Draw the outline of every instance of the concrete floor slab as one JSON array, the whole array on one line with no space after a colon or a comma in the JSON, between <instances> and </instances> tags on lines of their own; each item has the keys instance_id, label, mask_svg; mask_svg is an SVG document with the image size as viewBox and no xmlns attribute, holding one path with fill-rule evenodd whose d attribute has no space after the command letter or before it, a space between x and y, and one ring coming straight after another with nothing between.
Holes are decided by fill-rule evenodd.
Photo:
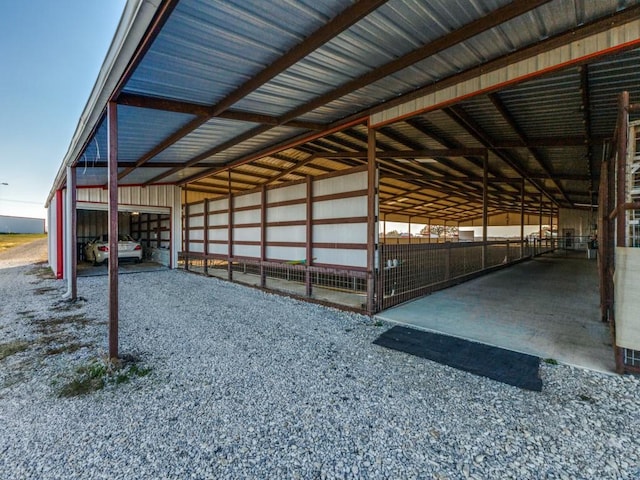
<instances>
[{"instance_id":1,"label":"concrete floor slab","mask_svg":"<svg viewBox=\"0 0 640 480\"><path fill-rule=\"evenodd\" d=\"M166 270L168 267L162 265L155 262L145 261L141 263L137 263L129 261L120 261L118 267L119 274L134 273L149 272L153 271ZM108 275L108 266L106 263L101 265L94 266L91 262L79 262L77 268L77 277L104 276Z\"/></svg>"},{"instance_id":2,"label":"concrete floor slab","mask_svg":"<svg viewBox=\"0 0 640 480\"><path fill-rule=\"evenodd\" d=\"M598 276L596 261L587 259L584 252L560 252L540 257L387 310L375 317L389 322L454 336L545 358L551 358L561 363L603 372L614 372L615 366L609 326L600 321Z\"/></svg>"}]
</instances>

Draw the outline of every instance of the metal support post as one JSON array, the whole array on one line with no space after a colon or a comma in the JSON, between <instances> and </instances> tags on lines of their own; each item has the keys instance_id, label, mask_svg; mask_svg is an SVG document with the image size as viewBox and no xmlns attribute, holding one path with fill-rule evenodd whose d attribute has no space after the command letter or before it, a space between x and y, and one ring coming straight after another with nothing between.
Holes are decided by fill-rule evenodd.
<instances>
[{"instance_id":1,"label":"metal support post","mask_svg":"<svg viewBox=\"0 0 640 480\"><path fill-rule=\"evenodd\" d=\"M119 233L118 214L118 138L117 115L117 103L109 102L107 106L108 138L108 222L109 257L108 263L109 271L109 359L118 359L118 310L119 306L118 291L118 237Z\"/></svg>"}]
</instances>

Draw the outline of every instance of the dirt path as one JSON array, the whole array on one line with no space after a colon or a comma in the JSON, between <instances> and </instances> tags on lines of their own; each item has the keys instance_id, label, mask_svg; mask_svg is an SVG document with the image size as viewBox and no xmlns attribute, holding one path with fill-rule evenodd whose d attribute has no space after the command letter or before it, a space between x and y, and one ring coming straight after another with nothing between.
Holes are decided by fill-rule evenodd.
<instances>
[{"instance_id":1,"label":"dirt path","mask_svg":"<svg viewBox=\"0 0 640 480\"><path fill-rule=\"evenodd\" d=\"M5 268L9 268L23 266L41 262L47 261L47 251L48 245L47 238L35 240L35 241L11 248L0 253L0 269Z\"/></svg>"}]
</instances>

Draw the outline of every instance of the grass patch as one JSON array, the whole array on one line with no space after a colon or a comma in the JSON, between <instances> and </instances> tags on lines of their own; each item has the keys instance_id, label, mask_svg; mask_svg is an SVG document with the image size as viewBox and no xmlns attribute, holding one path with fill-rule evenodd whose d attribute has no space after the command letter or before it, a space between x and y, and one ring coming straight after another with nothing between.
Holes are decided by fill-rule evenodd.
<instances>
[{"instance_id":1,"label":"grass patch","mask_svg":"<svg viewBox=\"0 0 640 480\"><path fill-rule=\"evenodd\" d=\"M118 385L129 382L133 378L146 376L151 372L151 368L140 366L138 361L135 357L129 356L124 356L123 358L115 361L95 359L77 368L72 379L62 385L58 391L58 396L66 398L77 396L86 395L100 390L111 384Z\"/></svg>"},{"instance_id":2,"label":"grass patch","mask_svg":"<svg viewBox=\"0 0 640 480\"><path fill-rule=\"evenodd\" d=\"M31 346L28 342L16 340L9 342L0 344L0 361L10 356L27 350Z\"/></svg>"},{"instance_id":3,"label":"grass patch","mask_svg":"<svg viewBox=\"0 0 640 480\"><path fill-rule=\"evenodd\" d=\"M26 273L29 275L34 275L42 279L54 279L56 278L51 268L47 266L45 261L44 263L36 264L36 266ZM36 282L32 282L35 284Z\"/></svg>"},{"instance_id":4,"label":"grass patch","mask_svg":"<svg viewBox=\"0 0 640 480\"><path fill-rule=\"evenodd\" d=\"M548 364L551 365L558 365L558 361L552 358L545 358L543 361Z\"/></svg>"},{"instance_id":5,"label":"grass patch","mask_svg":"<svg viewBox=\"0 0 640 480\"><path fill-rule=\"evenodd\" d=\"M50 287L41 287L36 289L32 292L37 295L42 295L49 292L57 290L56 288Z\"/></svg>"},{"instance_id":6,"label":"grass patch","mask_svg":"<svg viewBox=\"0 0 640 480\"><path fill-rule=\"evenodd\" d=\"M380 320L376 320L373 325L376 327L380 327L384 326L384 322L383 322Z\"/></svg>"},{"instance_id":7,"label":"grass patch","mask_svg":"<svg viewBox=\"0 0 640 480\"><path fill-rule=\"evenodd\" d=\"M32 242L39 239L46 238L46 234L20 234L0 233L0 252L7 250L14 247Z\"/></svg>"},{"instance_id":8,"label":"grass patch","mask_svg":"<svg viewBox=\"0 0 640 480\"><path fill-rule=\"evenodd\" d=\"M51 308L52 311L59 312L66 312L82 308L82 304L79 300L73 301L64 300L59 302Z\"/></svg>"},{"instance_id":9,"label":"grass patch","mask_svg":"<svg viewBox=\"0 0 640 480\"><path fill-rule=\"evenodd\" d=\"M84 347L88 347L91 345L85 343L71 342L73 343L64 344L57 347L53 347L46 350L43 354L48 356L55 355L63 353L73 353Z\"/></svg>"},{"instance_id":10,"label":"grass patch","mask_svg":"<svg viewBox=\"0 0 640 480\"><path fill-rule=\"evenodd\" d=\"M62 332L65 327L70 325L83 326L83 327L91 323L91 320L87 318L84 314L72 314L74 315L69 315L47 319L39 319L33 318L31 322L37 332L42 335L47 336L56 335Z\"/></svg>"}]
</instances>

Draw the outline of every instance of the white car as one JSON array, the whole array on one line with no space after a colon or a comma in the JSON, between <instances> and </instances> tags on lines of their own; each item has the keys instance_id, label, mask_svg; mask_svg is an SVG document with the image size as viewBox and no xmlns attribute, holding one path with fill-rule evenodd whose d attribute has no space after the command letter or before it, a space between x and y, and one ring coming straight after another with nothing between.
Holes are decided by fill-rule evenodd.
<instances>
[{"instance_id":1,"label":"white car","mask_svg":"<svg viewBox=\"0 0 640 480\"><path fill-rule=\"evenodd\" d=\"M109 246L108 235L105 234L98 237L89 242L85 248L85 257L87 261L92 261L95 266L106 262L109 257ZM118 237L118 259L132 259L139 263L142 261L142 249L141 244L128 235L121 233Z\"/></svg>"}]
</instances>

